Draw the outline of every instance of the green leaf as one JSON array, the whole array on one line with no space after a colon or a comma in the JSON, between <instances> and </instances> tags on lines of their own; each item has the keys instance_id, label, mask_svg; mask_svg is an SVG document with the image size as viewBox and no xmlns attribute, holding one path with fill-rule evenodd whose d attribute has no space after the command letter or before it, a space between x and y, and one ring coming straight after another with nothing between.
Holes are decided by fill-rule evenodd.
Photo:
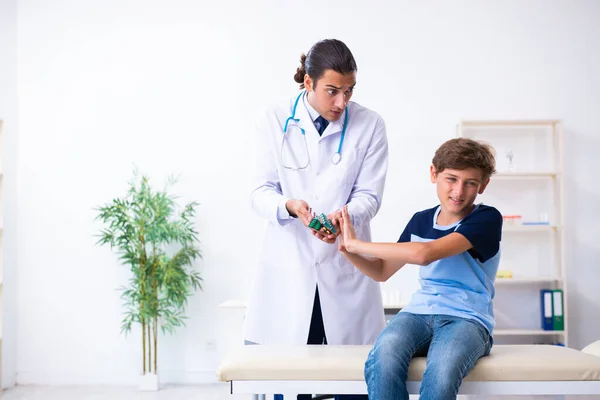
<instances>
[{"instance_id":1,"label":"green leaf","mask_svg":"<svg viewBox=\"0 0 600 400\"><path fill-rule=\"evenodd\" d=\"M127 285L119 288L125 311L121 326L122 333L128 334L134 324L149 323L154 330L154 320L162 332L173 333L176 329L185 325L185 308L189 298L196 290L202 290L202 278L194 266L195 260L203 258L199 246L198 233L195 227L197 202L190 202L180 208L176 202L178 197L168 192L176 182L178 178L171 176L162 190L153 190L149 178L134 171L134 176L129 182L129 187L125 196L113 199L104 205L94 208L97 213L95 219L103 224L97 236L97 245L110 247L116 254L121 264L129 268L131 275Z\"/></svg>"}]
</instances>

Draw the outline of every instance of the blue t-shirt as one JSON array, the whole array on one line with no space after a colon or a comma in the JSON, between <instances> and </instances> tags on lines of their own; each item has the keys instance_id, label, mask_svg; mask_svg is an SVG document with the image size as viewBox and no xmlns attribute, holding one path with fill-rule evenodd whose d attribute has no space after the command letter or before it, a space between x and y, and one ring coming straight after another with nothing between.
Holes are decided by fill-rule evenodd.
<instances>
[{"instance_id":1,"label":"blue t-shirt","mask_svg":"<svg viewBox=\"0 0 600 400\"><path fill-rule=\"evenodd\" d=\"M426 242L441 238L453 232L458 232L467 238L474 247L462 253L436 261L426 266L420 267L419 276L420 288L412 297L410 303L401 311L419 314L440 314L460 317L477 321L485 326L491 336L495 325L492 301L495 294L494 283L500 259L500 244L503 218L499 211L493 207L478 204L471 213L458 222L448 226L441 226L436 223L440 210L439 206L416 213L409 222L397 242Z\"/></svg>"}]
</instances>

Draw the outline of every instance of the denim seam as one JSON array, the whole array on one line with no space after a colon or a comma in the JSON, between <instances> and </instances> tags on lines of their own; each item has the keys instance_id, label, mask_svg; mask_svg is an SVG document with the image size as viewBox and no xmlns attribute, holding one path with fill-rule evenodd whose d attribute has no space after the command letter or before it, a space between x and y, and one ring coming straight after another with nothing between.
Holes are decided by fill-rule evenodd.
<instances>
[{"instance_id":1,"label":"denim seam","mask_svg":"<svg viewBox=\"0 0 600 400\"><path fill-rule=\"evenodd\" d=\"M432 340L433 334L431 331L431 329L430 327L429 338L427 338L417 345L415 349L415 353L424 345ZM413 356L414 358L414 355Z\"/></svg>"},{"instance_id":2,"label":"denim seam","mask_svg":"<svg viewBox=\"0 0 600 400\"><path fill-rule=\"evenodd\" d=\"M482 344L476 351L472 352L469 358L461 367L461 373L462 377L461 379L465 377L465 373L466 365L470 364L476 354L479 354L489 343L489 337L487 340L482 343ZM478 359L480 358L482 357L478 357Z\"/></svg>"},{"instance_id":3,"label":"denim seam","mask_svg":"<svg viewBox=\"0 0 600 400\"><path fill-rule=\"evenodd\" d=\"M432 317L428 323L426 323L428 330L429 338L428 338L424 340L416 346L415 352L420 349L423 345L429 341L431 341L433 337L433 333L434 329L433 330L434 321ZM414 358L414 353L413 356Z\"/></svg>"}]
</instances>

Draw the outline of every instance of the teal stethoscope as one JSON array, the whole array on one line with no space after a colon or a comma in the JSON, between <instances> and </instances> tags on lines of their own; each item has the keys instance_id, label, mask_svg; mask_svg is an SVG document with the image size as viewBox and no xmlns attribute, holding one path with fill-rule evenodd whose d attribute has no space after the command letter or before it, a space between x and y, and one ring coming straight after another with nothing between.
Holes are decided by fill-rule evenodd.
<instances>
[{"instance_id":1,"label":"teal stethoscope","mask_svg":"<svg viewBox=\"0 0 600 400\"><path fill-rule=\"evenodd\" d=\"M297 97L293 106L291 116L287 118L283 130L284 136L282 141L281 154L282 165L287 169L294 170L301 170L307 168L311 162L308 153L308 147L306 141L305 130L297 125L299 119L295 118L296 110L300 99L306 93L303 90ZM293 126L299 129L304 139L304 145L306 152L306 163L301 166L294 167L286 164L284 160L284 143L290 139L285 140L291 135L288 132L288 126L290 121L294 121L296 123L290 126L290 128ZM341 152L347 126L349 115L348 106L345 110L344 122L339 143L337 152L333 154L332 163L337 165L341 160Z\"/></svg>"}]
</instances>

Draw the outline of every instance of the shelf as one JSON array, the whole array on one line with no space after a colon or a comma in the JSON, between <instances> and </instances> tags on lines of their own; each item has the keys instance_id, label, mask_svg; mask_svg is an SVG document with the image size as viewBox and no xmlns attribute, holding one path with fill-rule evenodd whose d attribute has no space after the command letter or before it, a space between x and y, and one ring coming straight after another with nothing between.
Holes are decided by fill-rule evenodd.
<instances>
[{"instance_id":1,"label":"shelf","mask_svg":"<svg viewBox=\"0 0 600 400\"><path fill-rule=\"evenodd\" d=\"M564 281L559 277L518 277L514 278L496 278L495 285L514 285L525 284L546 283L556 283Z\"/></svg>"},{"instance_id":2,"label":"shelf","mask_svg":"<svg viewBox=\"0 0 600 400\"><path fill-rule=\"evenodd\" d=\"M531 126L553 126L561 123L561 120L467 120L459 122L464 127L508 127Z\"/></svg>"},{"instance_id":3,"label":"shelf","mask_svg":"<svg viewBox=\"0 0 600 400\"><path fill-rule=\"evenodd\" d=\"M494 329L494 335L513 336L538 336L564 335L564 331L554 331L538 329Z\"/></svg>"},{"instance_id":4,"label":"shelf","mask_svg":"<svg viewBox=\"0 0 600 400\"><path fill-rule=\"evenodd\" d=\"M502 226L502 232L531 232L550 231L557 230L561 227L554 225L511 225L507 224Z\"/></svg>"},{"instance_id":5,"label":"shelf","mask_svg":"<svg viewBox=\"0 0 600 400\"><path fill-rule=\"evenodd\" d=\"M547 171L543 171L539 172L501 172L497 173L492 176L493 179L497 178L504 179L529 179L550 178L554 178L561 173Z\"/></svg>"}]
</instances>

